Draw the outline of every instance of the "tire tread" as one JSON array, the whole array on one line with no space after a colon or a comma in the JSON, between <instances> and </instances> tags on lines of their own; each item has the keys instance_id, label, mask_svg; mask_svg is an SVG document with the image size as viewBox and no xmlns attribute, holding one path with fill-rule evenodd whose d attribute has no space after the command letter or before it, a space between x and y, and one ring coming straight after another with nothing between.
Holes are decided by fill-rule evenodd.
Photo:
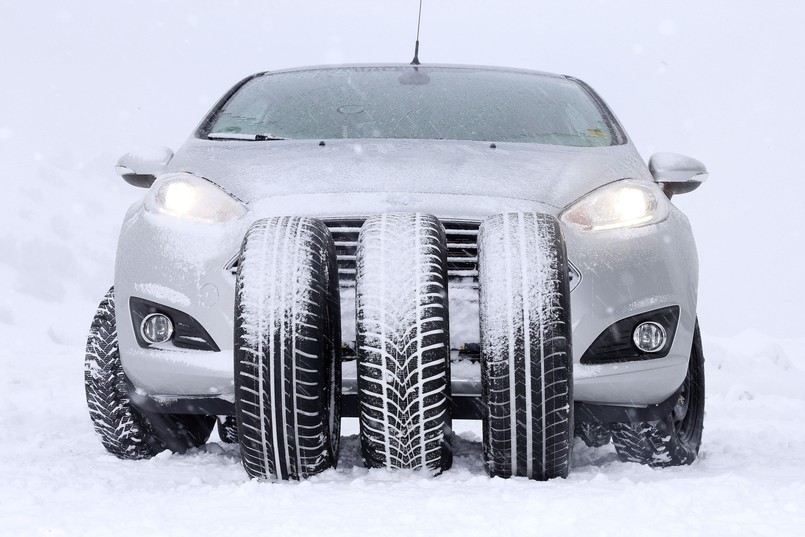
<instances>
[{"instance_id":1,"label":"tire tread","mask_svg":"<svg viewBox=\"0 0 805 537\"><path fill-rule=\"evenodd\" d=\"M425 469L438 472L450 467L449 362L449 339L445 234L440 222L433 216L421 214L382 214L367 220L359 234L356 285L357 314L358 380L362 451L367 467Z\"/></svg>"},{"instance_id":2,"label":"tire tread","mask_svg":"<svg viewBox=\"0 0 805 537\"><path fill-rule=\"evenodd\" d=\"M570 463L573 422L572 411L572 362L566 253L557 222L550 216L532 213L511 213L494 216L484 221L479 231L479 272L481 328L482 396L484 412L484 454L488 474L501 477L522 476L540 480L567 475Z\"/></svg>"},{"instance_id":3,"label":"tire tread","mask_svg":"<svg viewBox=\"0 0 805 537\"><path fill-rule=\"evenodd\" d=\"M321 221L298 217L278 217L258 221L247 232L240 255L236 289L235 373L238 437L241 444L243 465L249 476L283 480L307 478L335 465L337 460L339 426L329 413L337 417L340 388L340 347L339 304L334 246L329 232Z\"/></svg>"}]
</instances>

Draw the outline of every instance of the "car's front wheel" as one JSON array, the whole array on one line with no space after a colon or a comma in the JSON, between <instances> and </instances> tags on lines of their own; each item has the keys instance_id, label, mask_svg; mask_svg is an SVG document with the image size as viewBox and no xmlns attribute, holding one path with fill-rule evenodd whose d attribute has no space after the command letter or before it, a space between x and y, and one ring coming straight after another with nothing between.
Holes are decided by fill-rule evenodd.
<instances>
[{"instance_id":1,"label":"car's front wheel","mask_svg":"<svg viewBox=\"0 0 805 537\"><path fill-rule=\"evenodd\" d=\"M122 459L144 459L152 457L167 448L175 452L183 453L188 449L202 445L208 440L215 418L206 416L146 413L136 408L129 399L125 376L121 363L116 324L114 288L111 288L100 304L92 323L87 341L84 372L86 397L89 413L95 429L107 451Z\"/></svg>"},{"instance_id":2,"label":"car's front wheel","mask_svg":"<svg viewBox=\"0 0 805 537\"><path fill-rule=\"evenodd\" d=\"M676 404L669 414L659 421L624 423L614 423L610 425L612 439L620 460L627 462L635 462L654 467L664 467L690 464L697 458L702 438L705 400L704 360L698 321L695 328L687 375L684 382Z\"/></svg>"}]
</instances>

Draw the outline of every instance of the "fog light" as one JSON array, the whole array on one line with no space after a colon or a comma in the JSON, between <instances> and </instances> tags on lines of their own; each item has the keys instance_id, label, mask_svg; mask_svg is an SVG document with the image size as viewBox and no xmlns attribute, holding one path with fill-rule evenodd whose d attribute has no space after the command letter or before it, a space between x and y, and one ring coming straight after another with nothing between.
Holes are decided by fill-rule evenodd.
<instances>
[{"instance_id":1,"label":"fog light","mask_svg":"<svg viewBox=\"0 0 805 537\"><path fill-rule=\"evenodd\" d=\"M647 353L651 353L659 351L664 347L666 340L666 333L664 328L659 324L655 322L645 322L638 325L633 332L633 341L640 350Z\"/></svg>"},{"instance_id":2,"label":"fog light","mask_svg":"<svg viewBox=\"0 0 805 537\"><path fill-rule=\"evenodd\" d=\"M169 340L173 334L173 324L169 317L160 313L153 313L146 316L140 326L141 336L150 344L162 343Z\"/></svg>"}]
</instances>

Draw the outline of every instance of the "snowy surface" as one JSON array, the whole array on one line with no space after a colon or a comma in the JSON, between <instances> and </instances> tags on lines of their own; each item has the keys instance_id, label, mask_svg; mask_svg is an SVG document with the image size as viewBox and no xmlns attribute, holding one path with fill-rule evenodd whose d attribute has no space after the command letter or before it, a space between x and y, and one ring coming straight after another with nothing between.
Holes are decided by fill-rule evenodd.
<instances>
[{"instance_id":1,"label":"snowy surface","mask_svg":"<svg viewBox=\"0 0 805 537\"><path fill-rule=\"evenodd\" d=\"M805 372L793 362L802 362L804 340L774 341L752 333L733 339L705 339L709 391L702 458L691 467L658 470L617 462L612 446L592 450L577 442L570 478L545 483L487 478L482 468L479 423L458 421L459 440L453 469L435 479L411 472L392 473L362 468L355 420L346 421L339 467L303 483L271 484L249 481L240 464L237 448L214 441L202 449L183 456L164 454L150 461L120 461L105 452L92 431L83 400L81 346L46 343L24 351L20 344L0 349L0 476L0 534L101 536L116 535L220 535L232 533L286 535L527 535L564 533L570 535L799 535L805 521L801 498L805 497L805 429L802 418L805 408Z\"/></svg>"},{"instance_id":2,"label":"snowy surface","mask_svg":"<svg viewBox=\"0 0 805 537\"><path fill-rule=\"evenodd\" d=\"M118 156L135 148L163 143L176 149L214 100L239 78L257 70L342 61L406 61L411 55L415 10L404 3L289 3L135 2L0 2L0 185L4 202L0 217L0 433L0 535L182 535L241 533L288 535L527 535L531 534L630 535L800 535L805 524L805 331L801 304L805 299L801 176L799 126L805 124L802 20L805 4L792 2L589 2L583 10L560 3L511 2L506 9L475 2L425 2L421 55L427 61L508 65L571 73L591 83L614 108L645 158L655 151L678 151L706 162L711 180L697 192L673 199L691 218L700 250L702 324L707 362L708 401L702 459L691 467L657 471L616 461L612 448L577 448L569 480L538 483L487 479L482 469L478 424L462 425L454 469L437 478L360 468L355 424L347 423L340 467L302 484L270 485L247 481L235 448L216 443L186 456L163 455L147 462L122 462L106 454L93 433L82 397L83 344L95 308L111 283L117 231L127 206L144 194L113 175Z\"/></svg>"}]
</instances>

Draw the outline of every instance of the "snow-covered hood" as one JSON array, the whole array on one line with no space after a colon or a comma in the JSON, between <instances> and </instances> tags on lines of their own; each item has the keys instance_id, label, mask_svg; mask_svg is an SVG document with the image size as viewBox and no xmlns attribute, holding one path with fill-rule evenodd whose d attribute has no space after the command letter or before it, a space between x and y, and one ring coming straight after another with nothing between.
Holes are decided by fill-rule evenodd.
<instances>
[{"instance_id":1,"label":"snow-covered hood","mask_svg":"<svg viewBox=\"0 0 805 537\"><path fill-rule=\"evenodd\" d=\"M245 202L251 203L273 197L337 194L346 202L350 194L395 193L456 196L456 203L477 203L478 198L490 197L536 202L559 208L567 205L598 186L627 177L650 180L646 166L631 144L611 147L585 148L531 144L500 143L491 148L489 143L466 141L396 140L330 140L323 144L312 140L264 141L210 141L191 138L177 153L169 165L169 170L191 172L209 179Z\"/></svg>"}]
</instances>

